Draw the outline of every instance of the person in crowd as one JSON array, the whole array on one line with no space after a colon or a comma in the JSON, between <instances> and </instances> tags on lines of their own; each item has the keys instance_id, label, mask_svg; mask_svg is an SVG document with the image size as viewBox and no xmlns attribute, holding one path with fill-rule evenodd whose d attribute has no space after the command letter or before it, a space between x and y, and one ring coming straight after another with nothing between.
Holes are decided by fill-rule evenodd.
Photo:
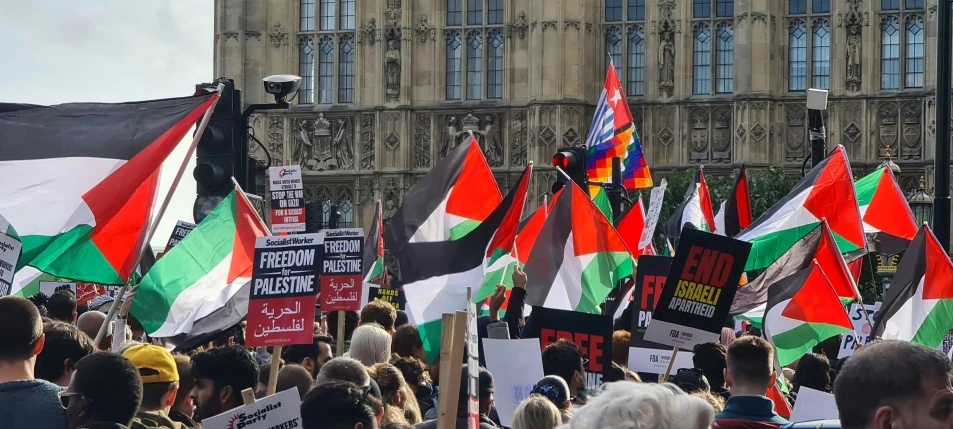
<instances>
[{"instance_id":1,"label":"person in crowd","mask_svg":"<svg viewBox=\"0 0 953 429\"><path fill-rule=\"evenodd\" d=\"M358 313L354 311L345 311L345 317L344 340L346 345L352 336L359 323L360 317ZM329 312L323 315L327 317L328 332L337 342L338 312ZM348 350L346 346L344 350Z\"/></svg>"},{"instance_id":2,"label":"person in crowd","mask_svg":"<svg viewBox=\"0 0 953 429\"><path fill-rule=\"evenodd\" d=\"M309 371L302 366L294 364L289 364L279 370L276 382L276 392L281 392L292 388L296 388L299 395L302 399L311 389L314 383L314 379Z\"/></svg>"},{"instance_id":3,"label":"person in crowd","mask_svg":"<svg viewBox=\"0 0 953 429\"><path fill-rule=\"evenodd\" d=\"M429 374L423 361L413 357L400 357L396 356L391 359L391 364L400 371L411 393L414 395L422 420L431 420L436 418L437 414L437 394L433 385L429 377Z\"/></svg>"},{"instance_id":4,"label":"person in crowd","mask_svg":"<svg viewBox=\"0 0 953 429\"><path fill-rule=\"evenodd\" d=\"M173 421L167 416L179 392L179 382L180 378L175 361L172 355L162 347L150 344L136 344L125 350L122 355L134 364L139 373L142 384L142 398L140 407L131 425L132 429L164 428L173 429L184 429L185 425Z\"/></svg>"},{"instance_id":5,"label":"person in crowd","mask_svg":"<svg viewBox=\"0 0 953 429\"><path fill-rule=\"evenodd\" d=\"M628 359L631 336L631 332L624 330L617 330L613 332L612 339L612 361L617 364L623 367L628 367Z\"/></svg>"},{"instance_id":6,"label":"person in crowd","mask_svg":"<svg viewBox=\"0 0 953 429\"><path fill-rule=\"evenodd\" d=\"M76 322L77 315L77 307L76 298L71 290L65 289L54 292L47 301L46 306L48 312L47 316L51 319L71 324Z\"/></svg>"},{"instance_id":7,"label":"person in crowd","mask_svg":"<svg viewBox=\"0 0 953 429\"><path fill-rule=\"evenodd\" d=\"M108 312L111 305L115 300L115 298L111 296L107 295L101 295L91 300L88 304L89 310L102 312L104 314Z\"/></svg>"},{"instance_id":8,"label":"person in crowd","mask_svg":"<svg viewBox=\"0 0 953 429\"><path fill-rule=\"evenodd\" d=\"M730 345L736 339L736 335L734 331L731 327L723 327L722 330L720 340L720 344L726 347Z\"/></svg>"},{"instance_id":9,"label":"person in crowd","mask_svg":"<svg viewBox=\"0 0 953 429\"><path fill-rule=\"evenodd\" d=\"M401 357L413 357L426 362L426 354L424 347L417 325L407 323L397 328L393 336L393 340L392 347L393 353Z\"/></svg>"},{"instance_id":10,"label":"person in crowd","mask_svg":"<svg viewBox=\"0 0 953 429\"><path fill-rule=\"evenodd\" d=\"M48 318L48 310L46 306L49 296L42 292L38 292L27 299L36 307L42 318Z\"/></svg>"},{"instance_id":11,"label":"person in crowd","mask_svg":"<svg viewBox=\"0 0 953 429\"><path fill-rule=\"evenodd\" d=\"M405 324L409 323L409 318L407 314L404 310L396 310L397 314L395 321L394 329L397 329Z\"/></svg>"},{"instance_id":12,"label":"person in crowd","mask_svg":"<svg viewBox=\"0 0 953 429\"><path fill-rule=\"evenodd\" d=\"M368 395L366 389L352 383L339 381L334 381L316 387L309 392L302 401L300 406L303 429L378 429L379 421L383 416L383 409L379 401L375 397Z\"/></svg>"},{"instance_id":13,"label":"person in crowd","mask_svg":"<svg viewBox=\"0 0 953 429\"><path fill-rule=\"evenodd\" d=\"M350 349L345 355L361 362L366 366L387 362L391 355L391 350L392 336L384 329L375 323L368 323L360 326L356 329L352 337Z\"/></svg>"},{"instance_id":14,"label":"person in crowd","mask_svg":"<svg viewBox=\"0 0 953 429\"><path fill-rule=\"evenodd\" d=\"M483 368L479 369L478 391L480 420L479 427L482 429L499 429L500 427L490 419L489 414L491 410L495 388L493 377L489 371ZM464 364L462 367L460 389L458 399L458 404L457 417L455 425L456 429L468 429L468 404L469 392L468 388L469 372L468 365ZM429 420L415 426L419 429L437 429L437 420Z\"/></svg>"},{"instance_id":15,"label":"person in crowd","mask_svg":"<svg viewBox=\"0 0 953 429\"><path fill-rule=\"evenodd\" d=\"M726 381L729 387L730 397L727 401L724 410L716 415L719 425L724 429L738 427L740 421L748 421L784 424L789 422L773 411L774 403L764 395L775 381L776 374L773 369L774 351L770 343L761 338L748 335L735 340L727 349L727 360Z\"/></svg>"},{"instance_id":16,"label":"person in crowd","mask_svg":"<svg viewBox=\"0 0 953 429\"><path fill-rule=\"evenodd\" d=\"M700 390L690 393L691 396L697 397L703 399L707 403L714 409L715 413L720 413L724 408L726 400L722 396L717 395L710 391Z\"/></svg>"},{"instance_id":17,"label":"person in crowd","mask_svg":"<svg viewBox=\"0 0 953 429\"><path fill-rule=\"evenodd\" d=\"M841 345L843 341L843 334L839 334L822 341L821 343L814 347L813 352L818 353L826 357L831 367L830 374L831 382L833 383L838 373L840 368L844 364L843 359L838 359L841 349Z\"/></svg>"},{"instance_id":18,"label":"person in crowd","mask_svg":"<svg viewBox=\"0 0 953 429\"><path fill-rule=\"evenodd\" d=\"M915 343L885 340L871 343L860 348L845 362L834 383L834 394L841 424L844 429L872 429L901 428L936 429L953 427L953 362L941 352Z\"/></svg>"},{"instance_id":19,"label":"person in crowd","mask_svg":"<svg viewBox=\"0 0 953 429\"><path fill-rule=\"evenodd\" d=\"M512 429L554 429L564 423L561 419L560 412L552 402L546 398L539 396L532 396L521 403L514 412Z\"/></svg>"},{"instance_id":20,"label":"person in crowd","mask_svg":"<svg viewBox=\"0 0 953 429\"><path fill-rule=\"evenodd\" d=\"M359 327L366 324L373 323L378 325L390 334L394 333L394 326L396 321L397 313L396 309L389 303L378 299L374 299L363 307L360 313Z\"/></svg>"},{"instance_id":21,"label":"person in crowd","mask_svg":"<svg viewBox=\"0 0 953 429\"><path fill-rule=\"evenodd\" d=\"M76 326L90 338L95 339L103 324L106 323L106 314L98 311L90 311L85 313L77 319ZM95 345L98 351L110 351L112 343L112 329L108 329L99 344Z\"/></svg>"},{"instance_id":22,"label":"person in crowd","mask_svg":"<svg viewBox=\"0 0 953 429\"><path fill-rule=\"evenodd\" d=\"M342 381L349 382L361 387L369 385L370 379L365 366L360 362L354 359L347 357L338 357L329 361L318 374L316 381L316 387L334 381Z\"/></svg>"},{"instance_id":23,"label":"person in crowd","mask_svg":"<svg viewBox=\"0 0 953 429\"><path fill-rule=\"evenodd\" d=\"M258 384L256 387L256 393L255 395L257 399L261 399L267 395L267 388L270 382L271 366L274 362L273 360L260 365L259 368ZM279 371L284 368L286 362L282 359L278 359Z\"/></svg>"},{"instance_id":24,"label":"person in crowd","mask_svg":"<svg viewBox=\"0 0 953 429\"><path fill-rule=\"evenodd\" d=\"M172 356L175 360L177 373L179 374L179 391L168 414L169 418L173 421L182 424L185 428L194 429L198 426L192 419L194 411L194 404L190 394L195 385L191 367L191 358L186 355L177 354Z\"/></svg>"},{"instance_id":25,"label":"person in crowd","mask_svg":"<svg viewBox=\"0 0 953 429\"><path fill-rule=\"evenodd\" d=\"M57 321L51 321L43 324L43 331L45 342L43 349L37 357L35 367L35 378L46 380L59 386L64 387L68 386L75 364L82 358L95 352L91 339L76 327L68 323Z\"/></svg>"},{"instance_id":26,"label":"person in crowd","mask_svg":"<svg viewBox=\"0 0 953 429\"><path fill-rule=\"evenodd\" d=\"M38 355L42 353L46 341L39 311L35 305L26 299L13 296L2 296L0 300L0 425L5 429L20 429L41 428L62 429L68 427L64 410L58 402L57 394L61 389L48 381L34 378L34 370Z\"/></svg>"},{"instance_id":27,"label":"person in crowd","mask_svg":"<svg viewBox=\"0 0 953 429\"><path fill-rule=\"evenodd\" d=\"M422 420L421 412L413 393L404 378L402 372L393 365L388 363L379 363L368 368L369 377L374 380L380 388L382 400L386 407L395 407L399 412L401 419L388 418L387 411L381 424L403 420L411 424L419 424Z\"/></svg>"},{"instance_id":28,"label":"person in crowd","mask_svg":"<svg viewBox=\"0 0 953 429\"><path fill-rule=\"evenodd\" d=\"M572 403L570 398L569 388L564 379L558 376L545 376L533 386L531 394L543 397L549 400L558 409L561 424L569 423L573 415L571 409Z\"/></svg>"},{"instance_id":29,"label":"person in crowd","mask_svg":"<svg viewBox=\"0 0 953 429\"><path fill-rule=\"evenodd\" d=\"M560 340L547 346L542 353L542 360L544 375L553 375L561 377L568 385L571 399L575 405L585 405L585 399L580 396L586 384L585 369L587 361L583 359L581 350L576 344L565 339Z\"/></svg>"},{"instance_id":30,"label":"person in crowd","mask_svg":"<svg viewBox=\"0 0 953 429\"><path fill-rule=\"evenodd\" d=\"M727 368L727 346L720 343L711 342L695 345L693 352L693 365L703 373L709 384L711 393L720 396L726 400L730 396L729 391L726 386L724 373Z\"/></svg>"},{"instance_id":31,"label":"person in crowd","mask_svg":"<svg viewBox=\"0 0 953 429\"><path fill-rule=\"evenodd\" d=\"M132 422L141 404L143 387L139 372L134 364L128 359L118 354L110 352L101 352L92 354L81 359L77 363L68 388L59 394L61 405L65 409L70 429L86 428L91 429L127 429Z\"/></svg>"},{"instance_id":32,"label":"person in crowd","mask_svg":"<svg viewBox=\"0 0 953 429\"><path fill-rule=\"evenodd\" d=\"M283 360L288 364L296 364L301 366L308 370L314 380L323 366L334 357L332 348L333 338L329 336L321 335L315 335L311 344L296 344L285 347L282 353Z\"/></svg>"},{"instance_id":33,"label":"person in crowd","mask_svg":"<svg viewBox=\"0 0 953 429\"><path fill-rule=\"evenodd\" d=\"M561 426L566 429L613 428L693 429L709 429L712 425L714 410L702 399L688 395L672 385L665 385L638 383L617 383L606 384L604 390L585 406L578 409L569 424Z\"/></svg>"},{"instance_id":34,"label":"person in crowd","mask_svg":"<svg viewBox=\"0 0 953 429\"><path fill-rule=\"evenodd\" d=\"M77 314L77 318L83 314L89 311L89 302L85 302L83 303L77 304L76 312Z\"/></svg>"},{"instance_id":35,"label":"person in crowd","mask_svg":"<svg viewBox=\"0 0 953 429\"><path fill-rule=\"evenodd\" d=\"M793 388L792 393L796 400L796 395L801 387L805 387L823 392L830 393L832 389L830 374L830 366L827 358L822 355L814 353L806 353L800 360L793 378Z\"/></svg>"},{"instance_id":36,"label":"person in crowd","mask_svg":"<svg viewBox=\"0 0 953 429\"><path fill-rule=\"evenodd\" d=\"M230 345L216 348L194 355L192 359L192 374L196 383L190 395L195 405L195 409L193 419L200 423L203 418L207 418L243 405L241 393L244 389L254 389L258 383L259 368L253 357L242 347L238 345Z\"/></svg>"},{"instance_id":37,"label":"person in crowd","mask_svg":"<svg viewBox=\"0 0 953 429\"><path fill-rule=\"evenodd\" d=\"M691 394L697 392L710 392L710 384L703 372L699 369L695 368L681 368L670 378L669 382L679 387L686 393Z\"/></svg>"}]
</instances>

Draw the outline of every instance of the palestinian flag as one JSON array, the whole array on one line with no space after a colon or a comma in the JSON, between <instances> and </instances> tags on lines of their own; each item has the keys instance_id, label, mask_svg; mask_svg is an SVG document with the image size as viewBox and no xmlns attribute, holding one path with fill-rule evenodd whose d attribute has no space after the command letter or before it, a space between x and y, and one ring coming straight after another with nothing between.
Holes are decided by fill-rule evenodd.
<instances>
[{"instance_id":1,"label":"palestinian flag","mask_svg":"<svg viewBox=\"0 0 953 429\"><path fill-rule=\"evenodd\" d=\"M899 187L892 172L889 168L885 167L866 176L855 183L855 187L864 231L867 237L867 250L888 256L898 254L904 251L917 232L918 226L908 202Z\"/></svg>"},{"instance_id":2,"label":"palestinian flag","mask_svg":"<svg viewBox=\"0 0 953 429\"><path fill-rule=\"evenodd\" d=\"M770 286L780 279L789 277L815 263L823 270L835 293L844 304L860 297L850 272L837 246L836 240L827 225L826 221L822 221L790 247L760 275L745 286L738 289L730 311L730 315L744 315L744 319L754 322L757 318L750 313L770 299Z\"/></svg>"},{"instance_id":3,"label":"palestinian flag","mask_svg":"<svg viewBox=\"0 0 953 429\"><path fill-rule=\"evenodd\" d=\"M865 248L866 241L851 177L851 171L844 147L838 146L827 158L816 166L795 186L793 190L735 238L754 244L745 269L749 271L764 269L770 265L806 234L813 229L825 218L828 222L841 253L850 253Z\"/></svg>"},{"instance_id":4,"label":"palestinian flag","mask_svg":"<svg viewBox=\"0 0 953 429\"><path fill-rule=\"evenodd\" d=\"M381 201L377 199L375 215L372 221L371 226L366 238L363 257L364 283L372 283L377 282L382 283L387 280L382 277L385 273L384 254L383 227L382 208Z\"/></svg>"},{"instance_id":5,"label":"palestinian flag","mask_svg":"<svg viewBox=\"0 0 953 429\"><path fill-rule=\"evenodd\" d=\"M862 272L863 262L863 257L859 257L853 261L847 262L847 266L850 273L855 283L859 283Z\"/></svg>"},{"instance_id":6,"label":"palestinian flag","mask_svg":"<svg viewBox=\"0 0 953 429\"><path fill-rule=\"evenodd\" d=\"M929 227L925 225L920 230L906 250L899 264L892 283L887 292L880 310L877 314L872 335L883 338L915 342L931 348L937 348L953 326L953 264Z\"/></svg>"},{"instance_id":7,"label":"palestinian flag","mask_svg":"<svg viewBox=\"0 0 953 429\"><path fill-rule=\"evenodd\" d=\"M391 226L385 233L385 242L392 253L399 253L410 243L442 242L460 239L482 222L500 203L501 196L492 173L476 140L471 137L470 141L455 148L403 196L403 203L391 220Z\"/></svg>"},{"instance_id":8,"label":"palestinian flag","mask_svg":"<svg viewBox=\"0 0 953 429\"><path fill-rule=\"evenodd\" d=\"M567 186L555 197L546 220L529 254L525 269L528 278L526 303L529 305L599 314L600 306L619 280L634 273L631 257L621 237L582 190L574 185Z\"/></svg>"},{"instance_id":9,"label":"palestinian flag","mask_svg":"<svg viewBox=\"0 0 953 429\"><path fill-rule=\"evenodd\" d=\"M157 261L141 282L130 311L141 323L150 336L159 338L170 337L185 340L219 332L240 322L247 313L256 238L270 234L240 190L236 189L229 194L189 235Z\"/></svg>"},{"instance_id":10,"label":"palestinian flag","mask_svg":"<svg viewBox=\"0 0 953 429\"><path fill-rule=\"evenodd\" d=\"M641 237L645 227L646 218L644 210L644 205L640 195L633 206L622 216L616 228L620 236L631 253L637 257L642 254L655 254L653 245L651 243L644 249L639 248Z\"/></svg>"},{"instance_id":11,"label":"palestinian flag","mask_svg":"<svg viewBox=\"0 0 953 429\"><path fill-rule=\"evenodd\" d=\"M696 172L693 180L688 186L684 200L675 210L673 214L666 223L666 235L670 237L677 237L685 225L689 225L693 228L709 232L715 232L715 221L710 198L709 189L705 180L703 171L700 167Z\"/></svg>"},{"instance_id":12,"label":"palestinian flag","mask_svg":"<svg viewBox=\"0 0 953 429\"><path fill-rule=\"evenodd\" d=\"M446 186L441 181L447 166L443 164L456 162L453 152L422 179L405 195L403 204L391 221L390 229L384 232L388 247L399 262L410 321L418 325L429 362L434 362L439 353L442 314L466 309L467 301L466 288L482 284L485 278L484 265L487 249L502 223L513 216L512 211L520 213L525 192L524 177L480 224L464 236L451 240L420 242L416 241L406 242L399 247L392 245L396 240L394 231L407 231L414 230L406 222L410 219L421 219L415 213L432 202L422 199L428 196L441 198L441 194L426 188ZM469 200L477 190L459 187L459 178L455 187ZM480 153L476 152L479 161L485 163ZM497 185L493 181L489 186L495 190Z\"/></svg>"},{"instance_id":13,"label":"palestinian flag","mask_svg":"<svg viewBox=\"0 0 953 429\"><path fill-rule=\"evenodd\" d=\"M484 266L485 278L481 286L473 297L473 302L479 302L494 294L497 284L505 284L508 290L512 288L511 275L519 262L513 255L516 245L516 239L520 225L532 171L532 161L525 169L518 183L514 189L516 193L512 205L499 226L486 250Z\"/></svg>"},{"instance_id":14,"label":"palestinian flag","mask_svg":"<svg viewBox=\"0 0 953 429\"><path fill-rule=\"evenodd\" d=\"M596 192L592 199L593 202L610 223L614 225L613 212L612 214L611 204L606 191L602 187L598 187Z\"/></svg>"},{"instance_id":15,"label":"palestinian flag","mask_svg":"<svg viewBox=\"0 0 953 429\"><path fill-rule=\"evenodd\" d=\"M733 237L749 226L752 222L752 217L746 169L742 167L732 191L727 200L723 202L718 213L715 218L716 230L716 234Z\"/></svg>"},{"instance_id":16,"label":"palestinian flag","mask_svg":"<svg viewBox=\"0 0 953 429\"><path fill-rule=\"evenodd\" d=\"M217 93L198 96L121 104L86 103L66 104L48 107L0 104L0 133L4 142L0 157L0 212L15 227L23 245L19 266L30 266L36 269L21 270L13 285L13 294L43 273L57 277L108 285L123 285L132 273L138 254L144 247L145 234L151 217L161 164L183 138L218 100Z\"/></svg>"},{"instance_id":17,"label":"palestinian flag","mask_svg":"<svg viewBox=\"0 0 953 429\"><path fill-rule=\"evenodd\" d=\"M763 324L763 331L774 346L777 354L777 359L781 366L786 366L800 358L818 344L828 338L853 330L852 324L837 295L831 287L824 272L818 264L813 264L789 276L777 280L769 286L768 299Z\"/></svg>"}]
</instances>

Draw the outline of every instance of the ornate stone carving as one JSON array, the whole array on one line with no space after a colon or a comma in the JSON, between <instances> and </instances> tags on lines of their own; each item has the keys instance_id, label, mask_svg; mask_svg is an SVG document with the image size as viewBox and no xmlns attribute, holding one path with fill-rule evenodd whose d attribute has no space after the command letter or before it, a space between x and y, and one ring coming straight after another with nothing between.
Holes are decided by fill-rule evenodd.
<instances>
[{"instance_id":1,"label":"ornate stone carving","mask_svg":"<svg viewBox=\"0 0 953 429\"><path fill-rule=\"evenodd\" d=\"M787 126L787 130L785 150L785 161L792 162L797 162L803 160L805 153L805 138L806 134L805 127L805 121L806 113L803 107L796 105L786 105Z\"/></svg>"},{"instance_id":2,"label":"ornate stone carving","mask_svg":"<svg viewBox=\"0 0 953 429\"><path fill-rule=\"evenodd\" d=\"M370 45L371 45L380 40L380 30L377 29L376 24L376 19L372 17L369 20L367 24L360 27L357 32L357 43L361 44L365 42Z\"/></svg>"},{"instance_id":3,"label":"ornate stone carving","mask_svg":"<svg viewBox=\"0 0 953 429\"><path fill-rule=\"evenodd\" d=\"M423 15L420 21L414 30L416 32L418 37L418 41L422 43L426 42L428 38L432 41L435 41L435 37L436 33L435 26L429 23L427 15Z\"/></svg>"},{"instance_id":4,"label":"ornate stone carving","mask_svg":"<svg viewBox=\"0 0 953 429\"><path fill-rule=\"evenodd\" d=\"M362 205L371 203L375 201L375 193L377 186L377 182L373 176L369 177L361 177L358 181L357 192L358 196L357 200L357 204Z\"/></svg>"},{"instance_id":5,"label":"ornate stone carving","mask_svg":"<svg viewBox=\"0 0 953 429\"><path fill-rule=\"evenodd\" d=\"M655 126L658 130L656 136L658 143L664 146L669 146L674 141L675 135L672 129L675 125L675 119L676 115L675 108L670 106L665 106L656 110Z\"/></svg>"},{"instance_id":6,"label":"ornate stone carving","mask_svg":"<svg viewBox=\"0 0 953 429\"><path fill-rule=\"evenodd\" d=\"M759 123L757 123L751 128L750 135L754 142L760 142L763 137L765 136L766 132L765 128Z\"/></svg>"},{"instance_id":7,"label":"ornate stone carving","mask_svg":"<svg viewBox=\"0 0 953 429\"><path fill-rule=\"evenodd\" d=\"M511 142L512 146L511 151L510 162L511 166L525 166L527 162L527 151L528 147L527 142L527 119L525 111L520 110L513 113L511 133Z\"/></svg>"},{"instance_id":8,"label":"ornate stone carving","mask_svg":"<svg viewBox=\"0 0 953 429\"><path fill-rule=\"evenodd\" d=\"M756 22L761 22L761 23L766 25L767 23L767 19L768 15L764 13L756 12L752 12L751 14L750 12L752 23L752 24Z\"/></svg>"},{"instance_id":9,"label":"ornate stone carving","mask_svg":"<svg viewBox=\"0 0 953 429\"><path fill-rule=\"evenodd\" d=\"M557 26L557 21L540 21L541 29L544 33L547 29L551 29L555 31L558 31Z\"/></svg>"},{"instance_id":10,"label":"ornate stone carving","mask_svg":"<svg viewBox=\"0 0 953 429\"><path fill-rule=\"evenodd\" d=\"M710 119L709 112L703 108L697 108L692 110L689 116L689 125L691 134L690 153L690 163L704 163L709 161L709 125Z\"/></svg>"},{"instance_id":11,"label":"ornate stone carving","mask_svg":"<svg viewBox=\"0 0 953 429\"><path fill-rule=\"evenodd\" d=\"M273 161L273 163L278 164L283 162L284 150L284 119L280 116L268 116L263 118L267 121L265 130L266 136L265 141L262 142L264 149L253 140L249 138L249 152L255 160L267 161L267 155L261 154L262 150L266 151ZM256 116L257 120L262 120L262 116ZM259 129L256 125L253 129Z\"/></svg>"},{"instance_id":12,"label":"ornate stone carving","mask_svg":"<svg viewBox=\"0 0 953 429\"><path fill-rule=\"evenodd\" d=\"M241 33L232 31L227 31L229 32L224 32L223 31L222 36L225 40L232 39L238 40Z\"/></svg>"},{"instance_id":13,"label":"ornate stone carving","mask_svg":"<svg viewBox=\"0 0 953 429\"><path fill-rule=\"evenodd\" d=\"M301 165L305 170L314 171L347 170L353 169L353 128L350 118L343 117L335 119L333 125L322 113L314 120L295 118L293 122L293 159Z\"/></svg>"},{"instance_id":14,"label":"ornate stone carving","mask_svg":"<svg viewBox=\"0 0 953 429\"><path fill-rule=\"evenodd\" d=\"M517 13L517 19L507 26L507 38L511 38L515 34L521 39L525 38L526 30L529 25L528 21L527 21L525 12L521 11Z\"/></svg>"},{"instance_id":15,"label":"ornate stone carving","mask_svg":"<svg viewBox=\"0 0 953 429\"><path fill-rule=\"evenodd\" d=\"M375 158L376 116L373 112L361 115L361 169L366 170L373 170L375 165Z\"/></svg>"},{"instance_id":16,"label":"ornate stone carving","mask_svg":"<svg viewBox=\"0 0 953 429\"><path fill-rule=\"evenodd\" d=\"M246 31L245 34L245 39L248 40L254 39L258 41L261 41L262 33L258 31Z\"/></svg>"},{"instance_id":17,"label":"ornate stone carving","mask_svg":"<svg viewBox=\"0 0 953 429\"><path fill-rule=\"evenodd\" d=\"M896 154L903 160L917 160L921 159L922 147L922 130L921 126L922 114L922 109L919 102L906 102L901 109L901 113L903 120L903 145L900 153Z\"/></svg>"},{"instance_id":18,"label":"ornate stone carving","mask_svg":"<svg viewBox=\"0 0 953 429\"><path fill-rule=\"evenodd\" d=\"M431 116L427 113L419 113L415 115L414 139L413 164L415 169L428 169L431 165Z\"/></svg>"},{"instance_id":19,"label":"ornate stone carving","mask_svg":"<svg viewBox=\"0 0 953 429\"><path fill-rule=\"evenodd\" d=\"M666 97L671 97L674 91L675 75L675 59L676 55L675 40L674 34L680 32L681 22L673 18L673 12L675 5L673 0L664 0L659 2L659 8L661 19L655 22L653 32L658 34L660 42L658 53L659 81L659 88L661 96Z\"/></svg>"},{"instance_id":20,"label":"ornate stone carving","mask_svg":"<svg viewBox=\"0 0 953 429\"><path fill-rule=\"evenodd\" d=\"M861 12L860 7L861 0L847 0L849 6L849 10L847 14L838 14L838 26L847 28L846 82L848 90L856 92L861 90L862 78L863 47L862 44L862 27L868 25L869 20L869 16L868 12Z\"/></svg>"},{"instance_id":21,"label":"ornate stone carving","mask_svg":"<svg viewBox=\"0 0 953 429\"><path fill-rule=\"evenodd\" d=\"M384 180L382 199L382 215L386 229L388 228L392 217L396 214L397 210L400 205L401 193L401 185L398 178L390 177Z\"/></svg>"},{"instance_id":22,"label":"ornate stone carving","mask_svg":"<svg viewBox=\"0 0 953 429\"><path fill-rule=\"evenodd\" d=\"M736 134L738 138L739 142L743 143L746 141L747 135L747 131L744 125L745 124L739 124L736 131Z\"/></svg>"},{"instance_id":23,"label":"ornate stone carving","mask_svg":"<svg viewBox=\"0 0 953 429\"><path fill-rule=\"evenodd\" d=\"M287 46L289 42L288 39L288 31L281 28L280 22L275 22L275 23L271 30L268 34L271 42L276 49L282 45Z\"/></svg>"},{"instance_id":24,"label":"ornate stone carving","mask_svg":"<svg viewBox=\"0 0 953 429\"><path fill-rule=\"evenodd\" d=\"M569 29L571 27L576 29L577 31L580 30L580 21L576 20L566 20L564 21L565 27L565 29Z\"/></svg>"},{"instance_id":25,"label":"ornate stone carving","mask_svg":"<svg viewBox=\"0 0 953 429\"><path fill-rule=\"evenodd\" d=\"M855 143L862 134L862 132L858 126L852 121L844 130L844 137L852 143Z\"/></svg>"},{"instance_id":26,"label":"ornate stone carving","mask_svg":"<svg viewBox=\"0 0 953 429\"><path fill-rule=\"evenodd\" d=\"M400 13L400 9L389 9L385 12L389 15L389 21L384 30L387 46L385 54L384 74L385 84L385 93L387 101L394 102L399 99L401 91L401 39L402 31L399 25Z\"/></svg>"},{"instance_id":27,"label":"ornate stone carving","mask_svg":"<svg viewBox=\"0 0 953 429\"><path fill-rule=\"evenodd\" d=\"M743 13L736 16L736 23L740 24L745 22L747 20L748 14Z\"/></svg>"},{"instance_id":28,"label":"ornate stone carving","mask_svg":"<svg viewBox=\"0 0 953 429\"><path fill-rule=\"evenodd\" d=\"M400 144L400 130L401 114L394 112L385 112L382 118L384 126L383 136L383 141L384 145L389 151L396 151Z\"/></svg>"},{"instance_id":29,"label":"ornate stone carving","mask_svg":"<svg viewBox=\"0 0 953 429\"><path fill-rule=\"evenodd\" d=\"M879 126L879 137L880 141L878 147L878 157L884 158L888 147L894 153L899 153L896 146L898 142L898 123L899 109L897 105L892 103L887 103L880 106L878 110Z\"/></svg>"},{"instance_id":30,"label":"ornate stone carving","mask_svg":"<svg viewBox=\"0 0 953 429\"><path fill-rule=\"evenodd\" d=\"M713 114L714 122L714 126L712 134L711 162L716 163L730 164L731 160L731 150L732 132L731 128L732 118L731 108L723 107L715 110Z\"/></svg>"}]
</instances>

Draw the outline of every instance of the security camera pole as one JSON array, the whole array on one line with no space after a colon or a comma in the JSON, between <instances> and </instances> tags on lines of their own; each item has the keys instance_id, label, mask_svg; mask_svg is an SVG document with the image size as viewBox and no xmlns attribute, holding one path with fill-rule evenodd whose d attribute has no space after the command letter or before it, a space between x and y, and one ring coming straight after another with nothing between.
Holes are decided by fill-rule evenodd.
<instances>
[{"instance_id":1,"label":"security camera pole","mask_svg":"<svg viewBox=\"0 0 953 429\"><path fill-rule=\"evenodd\" d=\"M934 211L932 219L934 232L939 242L946 251L950 252L951 226L950 169L951 104L951 46L953 37L951 17L951 0L940 0L937 11L937 56L936 109L935 113L936 121L936 131L934 187L935 196L933 205Z\"/></svg>"},{"instance_id":2,"label":"security camera pole","mask_svg":"<svg viewBox=\"0 0 953 429\"><path fill-rule=\"evenodd\" d=\"M827 154L826 145L826 131L823 119L823 112L827 109L828 90L816 89L811 88L807 90L808 126L809 134L811 145L811 157L812 167L821 163Z\"/></svg>"}]
</instances>

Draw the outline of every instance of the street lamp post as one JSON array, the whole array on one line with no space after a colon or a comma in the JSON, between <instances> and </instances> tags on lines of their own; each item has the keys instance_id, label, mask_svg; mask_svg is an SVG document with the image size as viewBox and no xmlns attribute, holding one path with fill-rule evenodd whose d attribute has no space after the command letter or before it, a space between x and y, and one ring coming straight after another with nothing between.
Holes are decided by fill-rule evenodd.
<instances>
[{"instance_id":1,"label":"street lamp post","mask_svg":"<svg viewBox=\"0 0 953 429\"><path fill-rule=\"evenodd\" d=\"M921 175L919 182L918 190L917 190L907 199L915 218L919 225L928 224L932 225L932 219L934 207L934 198L929 195L925 189L925 178Z\"/></svg>"},{"instance_id":2,"label":"street lamp post","mask_svg":"<svg viewBox=\"0 0 953 429\"><path fill-rule=\"evenodd\" d=\"M934 186L935 198L933 222L932 226L938 240L944 249L949 253L950 247L951 230L950 169L951 106L951 58L953 47L953 20L951 20L951 7L953 3L949 0L940 0L938 5L937 18L937 54L936 107L935 111L936 119L936 130Z\"/></svg>"}]
</instances>

